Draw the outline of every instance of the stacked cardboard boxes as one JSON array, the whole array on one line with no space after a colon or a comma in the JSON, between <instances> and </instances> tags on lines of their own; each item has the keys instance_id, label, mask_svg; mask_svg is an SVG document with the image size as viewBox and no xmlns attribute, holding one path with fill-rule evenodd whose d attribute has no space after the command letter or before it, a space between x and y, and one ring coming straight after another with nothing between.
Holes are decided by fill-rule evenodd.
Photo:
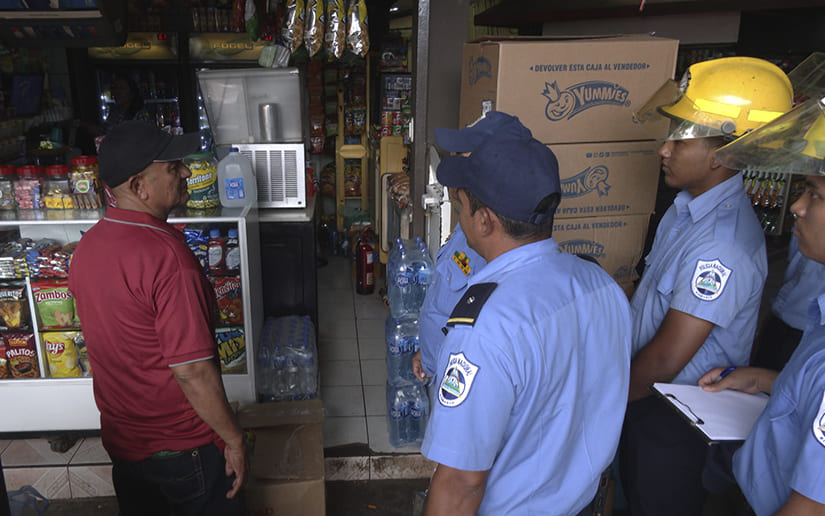
<instances>
[{"instance_id":1,"label":"stacked cardboard boxes","mask_svg":"<svg viewBox=\"0 0 825 516\"><path fill-rule=\"evenodd\" d=\"M548 145L558 157L563 191L554 227L554 237L564 251L592 255L619 283L628 284L636 279L636 266L642 254L650 217L654 209L660 163L657 151L660 143L651 138L663 138L668 128L666 121L643 125L634 121L633 114L674 73L678 47L677 40L640 35L578 38L514 38L486 40L466 44L464 48L460 113L462 126L477 120L485 111L498 110L517 116L539 141Z\"/></svg>"},{"instance_id":2,"label":"stacked cardboard boxes","mask_svg":"<svg viewBox=\"0 0 825 516\"><path fill-rule=\"evenodd\" d=\"M310 400L252 404L243 406L237 411L240 423L250 437L249 480L245 486L247 515L270 515L325 516L325 489L322 426L325 413L320 399Z\"/></svg>"}]
</instances>

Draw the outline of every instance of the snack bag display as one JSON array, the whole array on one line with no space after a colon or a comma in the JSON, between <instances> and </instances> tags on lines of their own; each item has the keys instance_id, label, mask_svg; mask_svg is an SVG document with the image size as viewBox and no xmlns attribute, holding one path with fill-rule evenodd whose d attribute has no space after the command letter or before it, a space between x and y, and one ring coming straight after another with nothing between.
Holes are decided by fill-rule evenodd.
<instances>
[{"instance_id":1,"label":"snack bag display","mask_svg":"<svg viewBox=\"0 0 825 516\"><path fill-rule=\"evenodd\" d=\"M30 326L29 310L26 295L25 283L17 281L15 282L10 282L0 285L0 329L5 330L29 330Z\"/></svg>"},{"instance_id":2,"label":"snack bag display","mask_svg":"<svg viewBox=\"0 0 825 516\"><path fill-rule=\"evenodd\" d=\"M347 11L347 33L346 37L347 47L351 52L360 57L366 57L369 50L368 21L367 9L365 0L349 0Z\"/></svg>"},{"instance_id":3,"label":"snack bag display","mask_svg":"<svg viewBox=\"0 0 825 516\"><path fill-rule=\"evenodd\" d=\"M40 373L37 356L35 337L33 333L7 333L2 335L5 343L5 353L11 375L14 378L40 378Z\"/></svg>"},{"instance_id":4,"label":"snack bag display","mask_svg":"<svg viewBox=\"0 0 825 516\"><path fill-rule=\"evenodd\" d=\"M346 41L346 15L345 0L327 0L326 9L326 19L325 48L330 59L340 59L344 52Z\"/></svg>"},{"instance_id":5,"label":"snack bag display","mask_svg":"<svg viewBox=\"0 0 825 516\"><path fill-rule=\"evenodd\" d=\"M324 0L306 0L305 23L304 44L310 57L318 53L323 46L324 40L324 20L325 16L324 11Z\"/></svg>"},{"instance_id":6,"label":"snack bag display","mask_svg":"<svg viewBox=\"0 0 825 516\"><path fill-rule=\"evenodd\" d=\"M32 292L37 308L40 329L70 328L76 325L74 298L68 287L68 280L63 279L59 280L36 280L31 283Z\"/></svg>"},{"instance_id":7,"label":"snack bag display","mask_svg":"<svg viewBox=\"0 0 825 516\"><path fill-rule=\"evenodd\" d=\"M216 339L221 369L222 374L233 374L231 373L244 374L247 372L246 359L245 334L243 327L232 327L230 328L220 328L216 330Z\"/></svg>"},{"instance_id":8,"label":"snack bag display","mask_svg":"<svg viewBox=\"0 0 825 516\"><path fill-rule=\"evenodd\" d=\"M78 347L76 343L78 338L82 339L79 331L68 331L64 332L44 332L40 334L42 343L46 353L49 375L54 378L79 377L83 375L80 365L78 353Z\"/></svg>"},{"instance_id":9,"label":"snack bag display","mask_svg":"<svg viewBox=\"0 0 825 516\"><path fill-rule=\"evenodd\" d=\"M243 324L242 297L241 278L237 276L229 276L225 277L209 277L215 292L217 303L219 319L218 324Z\"/></svg>"},{"instance_id":10,"label":"snack bag display","mask_svg":"<svg viewBox=\"0 0 825 516\"><path fill-rule=\"evenodd\" d=\"M304 34L305 3L304 0L286 0L286 13L285 22L282 31L282 38L292 53L296 52L303 42Z\"/></svg>"}]
</instances>

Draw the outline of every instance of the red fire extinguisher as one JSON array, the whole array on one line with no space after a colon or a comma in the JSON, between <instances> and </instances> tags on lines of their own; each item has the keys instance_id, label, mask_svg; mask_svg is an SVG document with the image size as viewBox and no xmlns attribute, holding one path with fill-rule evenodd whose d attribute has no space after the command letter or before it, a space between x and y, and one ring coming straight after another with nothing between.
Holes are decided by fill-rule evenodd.
<instances>
[{"instance_id":1,"label":"red fire extinguisher","mask_svg":"<svg viewBox=\"0 0 825 516\"><path fill-rule=\"evenodd\" d=\"M357 246L356 273L356 293L361 294L368 295L373 293L375 285L374 264L375 249L374 244L374 234L370 228L366 228L360 235Z\"/></svg>"}]
</instances>

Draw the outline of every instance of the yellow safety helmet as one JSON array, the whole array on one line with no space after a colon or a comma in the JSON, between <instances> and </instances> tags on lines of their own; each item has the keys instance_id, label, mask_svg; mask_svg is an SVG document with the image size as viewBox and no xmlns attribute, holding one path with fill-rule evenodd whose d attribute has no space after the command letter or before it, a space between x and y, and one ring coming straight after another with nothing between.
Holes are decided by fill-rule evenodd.
<instances>
[{"instance_id":1,"label":"yellow safety helmet","mask_svg":"<svg viewBox=\"0 0 825 516\"><path fill-rule=\"evenodd\" d=\"M793 100L793 88L787 76L779 67L765 60L748 57L728 57L696 63L690 66L677 86L673 80L662 87L635 115L640 122L655 118L655 111L671 119L671 129L667 139L674 140L719 136L737 138L773 120L791 109Z\"/></svg>"}]
</instances>

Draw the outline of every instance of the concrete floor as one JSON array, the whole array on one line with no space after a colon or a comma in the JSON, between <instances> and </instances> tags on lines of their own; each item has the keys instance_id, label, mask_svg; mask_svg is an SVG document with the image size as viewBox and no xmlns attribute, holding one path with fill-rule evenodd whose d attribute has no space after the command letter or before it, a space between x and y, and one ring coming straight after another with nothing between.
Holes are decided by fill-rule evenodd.
<instances>
[{"instance_id":1,"label":"concrete floor","mask_svg":"<svg viewBox=\"0 0 825 516\"><path fill-rule=\"evenodd\" d=\"M414 480L380 480L349 482L333 481L326 483L326 516L413 516L413 504L416 493L424 491L429 483L429 479L416 479ZM44 515L49 516L118 516L118 509L115 497L57 500L52 502Z\"/></svg>"}]
</instances>

